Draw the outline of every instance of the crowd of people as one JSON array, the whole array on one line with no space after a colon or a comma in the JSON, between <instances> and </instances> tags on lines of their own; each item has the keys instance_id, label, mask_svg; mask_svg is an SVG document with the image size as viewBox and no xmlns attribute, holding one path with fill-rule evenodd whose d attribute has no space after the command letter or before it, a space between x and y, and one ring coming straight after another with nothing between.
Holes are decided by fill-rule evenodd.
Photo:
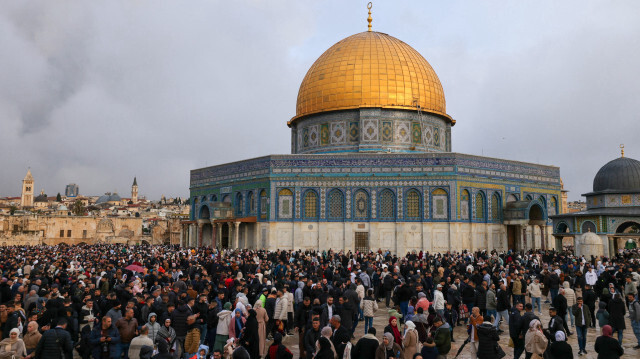
<instances>
[{"instance_id":1,"label":"crowd of people","mask_svg":"<svg viewBox=\"0 0 640 359\"><path fill-rule=\"evenodd\" d=\"M626 250L611 258L575 257L569 252L541 251L517 252L408 253L402 257L381 250L368 252L227 250L165 246L102 244L74 246L3 247L0 256L0 358L88 359L208 358L293 358L293 353L283 342L298 342L297 354L303 359L385 358L447 358L464 351L475 359L501 358L512 349L514 358L569 358L575 353L566 338L576 334L580 355L593 350L602 358L615 359L624 354L622 343L628 315L637 344L634 348L640 356L640 304L637 297L640 280L640 255L637 250ZM586 345L587 332L597 330L600 335L592 345ZM388 318L385 328L374 326L374 316ZM540 316L545 305L550 318L545 324ZM509 335L508 347L499 343L501 335ZM363 325L365 334L356 338L356 327ZM459 343L458 353L452 353L452 342ZM454 332L455 326L463 326L467 330Z\"/></svg>"}]
</instances>

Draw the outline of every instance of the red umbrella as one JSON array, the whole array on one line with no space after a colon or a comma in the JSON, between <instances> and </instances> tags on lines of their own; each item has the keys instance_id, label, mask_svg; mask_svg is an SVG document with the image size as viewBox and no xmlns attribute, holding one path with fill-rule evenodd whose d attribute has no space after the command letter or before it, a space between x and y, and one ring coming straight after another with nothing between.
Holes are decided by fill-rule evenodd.
<instances>
[{"instance_id":1,"label":"red umbrella","mask_svg":"<svg viewBox=\"0 0 640 359\"><path fill-rule=\"evenodd\" d=\"M136 272L140 272L140 273L144 271L144 268L138 265L132 264L128 266L124 269L130 270Z\"/></svg>"}]
</instances>

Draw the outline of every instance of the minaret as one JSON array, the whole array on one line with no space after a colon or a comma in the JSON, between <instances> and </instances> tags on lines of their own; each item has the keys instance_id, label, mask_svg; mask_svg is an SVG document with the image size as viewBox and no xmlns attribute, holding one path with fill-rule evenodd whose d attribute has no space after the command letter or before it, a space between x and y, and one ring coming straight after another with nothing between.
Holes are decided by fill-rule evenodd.
<instances>
[{"instance_id":1,"label":"minaret","mask_svg":"<svg viewBox=\"0 0 640 359\"><path fill-rule=\"evenodd\" d=\"M138 201L138 190L137 179L135 176L134 179L131 191L131 200L133 203L137 203Z\"/></svg>"},{"instance_id":2,"label":"minaret","mask_svg":"<svg viewBox=\"0 0 640 359\"><path fill-rule=\"evenodd\" d=\"M21 205L22 208L33 207L34 201L34 181L29 168L25 177L22 182Z\"/></svg>"}]
</instances>

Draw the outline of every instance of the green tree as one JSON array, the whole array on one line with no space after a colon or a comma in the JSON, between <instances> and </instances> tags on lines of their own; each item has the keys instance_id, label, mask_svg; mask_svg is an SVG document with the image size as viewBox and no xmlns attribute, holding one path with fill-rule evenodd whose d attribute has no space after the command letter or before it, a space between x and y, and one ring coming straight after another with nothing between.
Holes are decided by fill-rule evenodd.
<instances>
[{"instance_id":1,"label":"green tree","mask_svg":"<svg viewBox=\"0 0 640 359\"><path fill-rule=\"evenodd\" d=\"M59 202L63 201L62 200L61 195L59 192L56 197L56 201Z\"/></svg>"},{"instance_id":2,"label":"green tree","mask_svg":"<svg viewBox=\"0 0 640 359\"><path fill-rule=\"evenodd\" d=\"M10 215L14 215L15 211L19 208L15 207L17 206L11 205L9 210L10 214Z\"/></svg>"},{"instance_id":3,"label":"green tree","mask_svg":"<svg viewBox=\"0 0 640 359\"><path fill-rule=\"evenodd\" d=\"M73 214L77 216L81 216L84 215L85 209L82 203L82 201L78 200L76 200L72 206L72 208L71 209Z\"/></svg>"}]
</instances>

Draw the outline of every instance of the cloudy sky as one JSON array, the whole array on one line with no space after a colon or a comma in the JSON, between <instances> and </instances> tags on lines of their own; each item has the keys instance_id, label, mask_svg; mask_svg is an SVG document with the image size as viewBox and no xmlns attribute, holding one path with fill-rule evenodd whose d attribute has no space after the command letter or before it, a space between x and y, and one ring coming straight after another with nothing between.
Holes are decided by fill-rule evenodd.
<instances>
[{"instance_id":1,"label":"cloudy sky","mask_svg":"<svg viewBox=\"0 0 640 359\"><path fill-rule=\"evenodd\" d=\"M137 176L141 194L156 200L161 194L187 196L191 169L269 154L290 153L290 132L285 123L294 115L297 90L307 70L322 52L344 37L366 30L366 1L238 1L41 1L3 1L0 5L0 145L1 157L0 196L19 195L22 178L30 166L39 192L43 188L50 196L63 191L66 183L78 183L82 194L94 195L113 190L128 195L133 176ZM572 201L591 189L593 176L601 165L619 156L619 144L624 142L627 156L640 159L640 37L640 1L393 1L375 1L373 11L373 30L388 33L413 46L432 64L444 86L448 113L457 120L452 139L454 151L559 166Z\"/></svg>"}]
</instances>

